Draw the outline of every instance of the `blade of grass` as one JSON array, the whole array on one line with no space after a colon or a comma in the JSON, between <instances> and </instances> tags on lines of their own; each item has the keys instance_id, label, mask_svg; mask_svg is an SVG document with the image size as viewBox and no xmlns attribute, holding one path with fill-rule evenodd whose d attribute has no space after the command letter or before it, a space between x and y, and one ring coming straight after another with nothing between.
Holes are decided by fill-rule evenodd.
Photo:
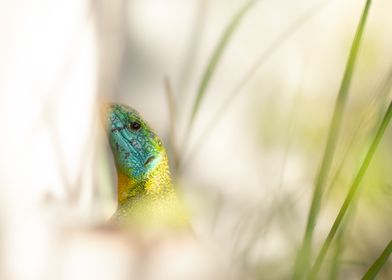
<instances>
[{"instance_id":1,"label":"blade of grass","mask_svg":"<svg viewBox=\"0 0 392 280\"><path fill-rule=\"evenodd\" d=\"M344 232L340 231L337 237L336 247L335 248L332 259L331 260L331 267L329 273L329 278L327 279L334 280L338 279L341 262L342 255L343 251L344 244L343 239L343 233Z\"/></svg>"},{"instance_id":2,"label":"blade of grass","mask_svg":"<svg viewBox=\"0 0 392 280\"><path fill-rule=\"evenodd\" d=\"M381 112L385 110L385 104L388 105L388 95L392 87L392 63L387 73L375 90L378 93L374 95L365 103L367 104L365 111L359 119L358 124L348 144L342 157L342 160L332 180L325 196L325 200L328 198L340 175L352 149L354 147L354 143L359 141L358 140L363 133L374 134L374 127L371 132L366 128L371 121L374 123L373 119L377 118L376 123L381 121L382 116L376 117L377 112ZM331 266L329 279L339 279L338 275L341 264L341 257L344 247L343 237L346 230L346 225L350 222L351 218L347 217L342 225L336 238L334 254L331 261Z\"/></svg>"},{"instance_id":3,"label":"blade of grass","mask_svg":"<svg viewBox=\"0 0 392 280\"><path fill-rule=\"evenodd\" d=\"M217 112L195 142L196 144L190 152L186 154L182 162L183 167L185 166L189 159L193 158L193 156L202 146L211 134L210 131L218 124L224 113L241 93L243 89L255 75L261 66L265 64L274 52L276 52L279 48L281 46L312 17L318 12L327 4L331 2L330 0L324 1L303 14L297 19L274 40L268 47L268 48L261 53L256 61L244 75L240 81L230 93L222 104Z\"/></svg>"},{"instance_id":4,"label":"blade of grass","mask_svg":"<svg viewBox=\"0 0 392 280\"><path fill-rule=\"evenodd\" d=\"M380 123L382 116L375 116L385 110L385 105L388 106L388 95L392 86L392 63L385 77L380 82L375 91L377 94L373 95L366 103L367 105L362 115L359 119L358 124L353 133L349 142L346 146L345 152L343 154L342 159L332 180L325 195L324 202L328 199L340 176L352 150L356 142L363 137L364 133L371 134L375 133L374 128L367 128L370 126L370 122L375 123ZM341 264L342 264L340 260L344 247L343 237L346 230L346 224L350 223L351 218L347 217L342 225L336 238L334 252L331 262L331 266L329 279L339 279L338 275ZM378 119L375 122L374 119ZM363 146L364 144L358 144Z\"/></svg>"},{"instance_id":5,"label":"blade of grass","mask_svg":"<svg viewBox=\"0 0 392 280\"><path fill-rule=\"evenodd\" d=\"M392 63L385 76L380 82L375 91L377 94L373 95L366 103L367 104L366 109L361 118L359 118L358 124L347 146L341 161L327 191L326 198L327 199L338 179L353 147L355 142L360 138L361 132L371 134L375 133L376 128L373 124L373 128L369 129L366 128L370 122L380 123L382 116L376 116L377 112L381 112L385 110L384 106L388 106L388 95L392 87ZM339 266L341 265L340 259L344 244L343 240L343 236L346 229L346 224L351 220L346 218L338 234L335 244L336 247L332 261L329 279L338 279ZM377 121L373 121L376 117Z\"/></svg>"},{"instance_id":6,"label":"blade of grass","mask_svg":"<svg viewBox=\"0 0 392 280\"><path fill-rule=\"evenodd\" d=\"M246 3L232 19L228 26L226 28L222 36L211 57L202 77L196 96L195 102L194 102L189 121L185 134L183 148L184 151L187 145L193 127L194 121L199 109L201 103L205 95L207 89L225 49L239 24L250 9L258 0L251 0Z\"/></svg>"},{"instance_id":7,"label":"blade of grass","mask_svg":"<svg viewBox=\"0 0 392 280\"><path fill-rule=\"evenodd\" d=\"M385 131L388 126L392 116L392 101L391 101L388 108L387 112L386 112L369 149L361 166L352 184L341 208L340 209L338 214L318 255L312 268L310 272L309 279L315 279L320 269L327 252L333 239L345 216L347 211L352 203L359 186L369 166L377 148L380 142L383 137Z\"/></svg>"},{"instance_id":8,"label":"blade of grass","mask_svg":"<svg viewBox=\"0 0 392 280\"><path fill-rule=\"evenodd\" d=\"M338 136L350 86L361 41L363 35L368 14L371 2L371 0L367 0L357 28L356 33L351 48L336 102L329 130L328 137L321 165L315 182L315 186L313 194L305 232L303 242L296 259L293 278L296 279L303 279L307 272L310 262L313 234L320 208L321 197L329 174L335 151L336 143Z\"/></svg>"},{"instance_id":9,"label":"blade of grass","mask_svg":"<svg viewBox=\"0 0 392 280\"><path fill-rule=\"evenodd\" d=\"M325 195L326 199L328 198L333 188L337 182L339 178L351 151L355 144L361 136L361 132L366 134L368 131L367 127L369 126L371 121L377 117L379 122L382 116L378 116L378 112L383 112L388 104L388 96L392 88L392 63L385 77L381 80L380 84L375 91L378 93L372 96L366 103L367 105L365 109L360 118L358 118L358 124L356 128L353 133L349 142L346 146L345 152L343 154L342 159L336 170L335 174L332 178L331 182Z\"/></svg>"},{"instance_id":10,"label":"blade of grass","mask_svg":"<svg viewBox=\"0 0 392 280\"><path fill-rule=\"evenodd\" d=\"M175 101L174 94L170 81L168 77L164 77L164 83L166 98L168 103L169 119L169 141L171 149L173 154L173 158L175 170L179 169L178 168L179 160L179 156L176 138L177 133L176 135L177 128L176 124L177 116L177 106Z\"/></svg>"},{"instance_id":11,"label":"blade of grass","mask_svg":"<svg viewBox=\"0 0 392 280\"><path fill-rule=\"evenodd\" d=\"M189 82L189 80L193 73L194 69L194 65L198 58L198 52L201 41L202 34L205 27L208 0L199 0L195 16L190 33L190 38L187 44L186 51L182 60L182 64L180 69L178 81L178 86L176 87L176 91L178 95L177 98L185 97L187 94L183 94ZM182 100L178 100L178 103L181 104Z\"/></svg>"},{"instance_id":12,"label":"blade of grass","mask_svg":"<svg viewBox=\"0 0 392 280\"><path fill-rule=\"evenodd\" d=\"M346 230L350 229L349 228L348 225L354 218L358 203L354 203L351 207L346 215L346 217L343 221L337 234L336 240L334 246L335 244L335 250L333 253L333 257L331 258L331 262L329 274L329 278L327 279L336 280L334 279L339 279L339 275L340 267L342 264L342 256L346 245L344 241L347 239L346 234Z\"/></svg>"},{"instance_id":13,"label":"blade of grass","mask_svg":"<svg viewBox=\"0 0 392 280\"><path fill-rule=\"evenodd\" d=\"M381 254L372 265L365 274L362 279L363 280L370 280L375 279L375 278L383 266L385 265L389 258L392 252L392 239L385 248Z\"/></svg>"}]
</instances>

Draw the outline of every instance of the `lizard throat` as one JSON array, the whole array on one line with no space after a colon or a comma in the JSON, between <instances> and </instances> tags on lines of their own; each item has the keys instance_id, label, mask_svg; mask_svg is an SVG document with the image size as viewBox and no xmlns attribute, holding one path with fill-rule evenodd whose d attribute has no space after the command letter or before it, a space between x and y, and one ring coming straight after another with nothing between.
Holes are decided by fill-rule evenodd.
<instances>
[{"instance_id":1,"label":"lizard throat","mask_svg":"<svg viewBox=\"0 0 392 280\"><path fill-rule=\"evenodd\" d=\"M168 165L167 156L164 156L148 174L144 177L138 179L129 174L125 174L118 170L118 202L120 206L123 203L128 200L139 200L140 198L147 199L160 199L169 193L174 193L172 184ZM146 164L150 163L154 158L147 160Z\"/></svg>"}]
</instances>

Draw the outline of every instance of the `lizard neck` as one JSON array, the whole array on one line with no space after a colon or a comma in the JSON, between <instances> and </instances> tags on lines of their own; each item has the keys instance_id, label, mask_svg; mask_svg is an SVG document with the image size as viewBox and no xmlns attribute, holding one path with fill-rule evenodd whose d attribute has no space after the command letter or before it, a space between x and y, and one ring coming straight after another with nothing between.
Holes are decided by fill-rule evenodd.
<instances>
[{"instance_id":1,"label":"lizard neck","mask_svg":"<svg viewBox=\"0 0 392 280\"><path fill-rule=\"evenodd\" d=\"M117 171L118 177L118 202L120 205L130 199L138 199L142 197L147 199L161 199L168 195L175 195L174 190L172 183L168 164L168 160L166 154L164 153L158 163L154 167L146 176L139 178L135 178L130 174L125 174L119 170Z\"/></svg>"},{"instance_id":2,"label":"lizard neck","mask_svg":"<svg viewBox=\"0 0 392 280\"><path fill-rule=\"evenodd\" d=\"M166 153L163 153L161 159L151 171L143 178L138 180L118 170L118 209L114 217L121 220L131 221L139 225L151 227L156 225L161 226L163 225L173 227L173 226L182 227L188 224L185 212L178 200L172 183Z\"/></svg>"}]
</instances>

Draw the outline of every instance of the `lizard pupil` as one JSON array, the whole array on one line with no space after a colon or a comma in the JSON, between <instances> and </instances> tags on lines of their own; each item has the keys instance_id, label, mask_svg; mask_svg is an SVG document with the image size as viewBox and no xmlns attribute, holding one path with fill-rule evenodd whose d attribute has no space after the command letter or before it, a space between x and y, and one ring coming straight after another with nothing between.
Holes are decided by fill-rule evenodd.
<instances>
[{"instance_id":1,"label":"lizard pupil","mask_svg":"<svg viewBox=\"0 0 392 280\"><path fill-rule=\"evenodd\" d=\"M132 130L136 130L136 131L140 129L141 128L141 124L140 123L135 121L136 122L131 122L130 125L129 125Z\"/></svg>"}]
</instances>

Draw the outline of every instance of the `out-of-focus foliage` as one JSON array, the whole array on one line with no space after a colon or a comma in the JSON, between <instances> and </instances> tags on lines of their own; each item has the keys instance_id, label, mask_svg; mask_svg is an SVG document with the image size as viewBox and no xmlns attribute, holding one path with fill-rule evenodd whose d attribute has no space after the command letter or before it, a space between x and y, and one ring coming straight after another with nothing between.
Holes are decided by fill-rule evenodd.
<instances>
[{"instance_id":1,"label":"out-of-focus foliage","mask_svg":"<svg viewBox=\"0 0 392 280\"><path fill-rule=\"evenodd\" d=\"M11 6L0 4L0 17L10 24L0 25L1 60L0 71L0 122L2 128L0 170L1 203L0 210L1 270L19 280L28 275L45 275L52 280L58 268L71 279L82 270L84 279L92 275L106 279L125 279L134 272L138 258L135 239L124 239L122 233L95 226L109 218L115 207L111 176L111 159L105 155L105 137L96 114L94 97L125 103L137 109L162 138L169 151L176 186L188 205L196 235L224 260L225 274L213 279L227 279L227 272L237 279L289 279L292 275L296 256L302 242L315 181L321 162L335 102L355 32L365 1L274 0L256 1L236 25L225 45L198 108L188 143L185 139L200 85L214 51L226 29L246 2L237 0L180 0L98 1L62 4L63 13L55 8L57 2L38 1L34 6L21 0ZM313 257L317 254L363 161L391 98L392 68L392 24L390 14L392 3L386 0L372 2L343 117L330 174L327 178L313 240ZM339 233L324 261L320 279L359 279L381 254L391 238L392 155L392 131L388 128L361 183L355 202L344 225L344 235ZM164 251L157 250L153 258L142 258L148 264L161 265L160 259L169 260L174 247ZM379 279L391 279L392 271L390 259L379 272ZM172 106L167 106L164 82L165 76L170 83ZM180 157L180 166L175 166L174 155ZM191 254L183 261L192 264ZM40 258L35 258L31 252L40 252ZM38 260L52 260L52 266ZM11 152L21 156L12 159Z\"/></svg>"}]
</instances>

